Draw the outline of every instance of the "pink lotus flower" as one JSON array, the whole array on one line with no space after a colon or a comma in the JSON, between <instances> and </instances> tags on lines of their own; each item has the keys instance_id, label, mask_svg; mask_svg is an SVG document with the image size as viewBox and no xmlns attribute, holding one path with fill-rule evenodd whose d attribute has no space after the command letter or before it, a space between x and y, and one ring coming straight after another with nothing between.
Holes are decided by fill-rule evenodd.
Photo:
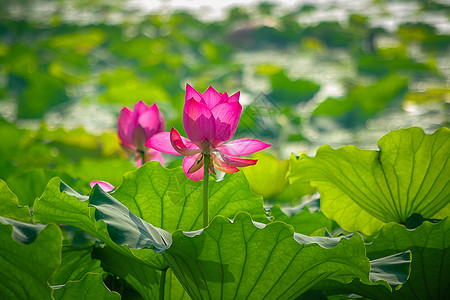
<instances>
[{"instance_id":1,"label":"pink lotus flower","mask_svg":"<svg viewBox=\"0 0 450 300\"><path fill-rule=\"evenodd\" d=\"M93 188L97 183L104 191L108 192L112 191L115 187L109 183L105 181L99 181L95 180L90 182L90 187Z\"/></svg>"},{"instance_id":2,"label":"pink lotus flower","mask_svg":"<svg viewBox=\"0 0 450 300\"><path fill-rule=\"evenodd\" d=\"M241 116L242 108L239 102L239 92L231 96L226 93L219 93L210 86L203 94L197 91L188 84L186 88L186 93L183 120L185 130L189 139L180 136L179 132L173 127L170 132L162 132L154 135L147 141L146 145L161 152L186 156L183 161L183 169L187 177L193 180L199 180L203 179L204 155L210 155L209 172L215 173L214 167L226 173L233 173L239 171L238 167L243 167L256 164L257 159L236 158L265 149L271 145L255 139L239 139L225 143L232 137L236 130Z\"/></svg>"},{"instance_id":3,"label":"pink lotus flower","mask_svg":"<svg viewBox=\"0 0 450 300\"><path fill-rule=\"evenodd\" d=\"M143 153L145 162L152 160L160 161L163 165L163 159L161 153L145 146L146 141L155 134L164 130L164 119L156 104L149 107L142 101L139 101L134 107L133 111L125 107L120 112L117 125L118 133L122 148L132 155L136 156L138 167L142 164L142 160L139 155Z\"/></svg>"}]
</instances>

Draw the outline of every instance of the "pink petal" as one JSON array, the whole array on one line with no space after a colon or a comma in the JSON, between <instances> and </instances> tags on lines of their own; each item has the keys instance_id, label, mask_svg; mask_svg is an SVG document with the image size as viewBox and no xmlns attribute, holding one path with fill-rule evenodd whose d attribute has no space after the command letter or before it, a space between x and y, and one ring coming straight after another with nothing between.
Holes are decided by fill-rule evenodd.
<instances>
[{"instance_id":1,"label":"pink petal","mask_svg":"<svg viewBox=\"0 0 450 300\"><path fill-rule=\"evenodd\" d=\"M227 101L228 103L233 102L237 102L239 101L240 93L241 92L238 92L229 97Z\"/></svg>"},{"instance_id":2,"label":"pink petal","mask_svg":"<svg viewBox=\"0 0 450 300\"><path fill-rule=\"evenodd\" d=\"M145 132L145 141L153 135L160 131L161 127L161 115L155 103L154 105L144 111L138 118L138 124L141 125Z\"/></svg>"},{"instance_id":3,"label":"pink petal","mask_svg":"<svg viewBox=\"0 0 450 300\"><path fill-rule=\"evenodd\" d=\"M134 144L133 143L132 136L132 130L130 133L130 129L129 124L131 123L131 119L132 111L130 110L126 107L125 107L120 111L117 124L118 134L119 138L123 144L130 145Z\"/></svg>"},{"instance_id":4,"label":"pink petal","mask_svg":"<svg viewBox=\"0 0 450 300\"><path fill-rule=\"evenodd\" d=\"M251 159L239 158L231 157L226 155L222 155L222 157L223 161L229 165L236 167L244 167L252 165L254 165L257 163L257 159Z\"/></svg>"},{"instance_id":5,"label":"pink petal","mask_svg":"<svg viewBox=\"0 0 450 300\"><path fill-rule=\"evenodd\" d=\"M104 191L108 192L112 191L115 187L109 183L105 181L91 181L90 183L90 187L93 188L97 183Z\"/></svg>"},{"instance_id":6,"label":"pink petal","mask_svg":"<svg viewBox=\"0 0 450 300\"><path fill-rule=\"evenodd\" d=\"M216 132L214 143L217 145L221 143L229 140L234 134L237 128L240 118L242 110L242 106L237 102L233 102L231 103L223 103L216 106L211 110L215 120L215 124Z\"/></svg>"},{"instance_id":7,"label":"pink petal","mask_svg":"<svg viewBox=\"0 0 450 300\"><path fill-rule=\"evenodd\" d=\"M193 99L190 99L185 102L183 117L183 122L186 133L190 140L198 146L201 147L203 141L207 140L212 143L214 139L215 133L215 121L213 116L209 108L205 105L200 103Z\"/></svg>"},{"instance_id":8,"label":"pink petal","mask_svg":"<svg viewBox=\"0 0 450 300\"><path fill-rule=\"evenodd\" d=\"M147 141L145 145L156 150L161 152L175 155L179 155L179 154L173 147L171 143L170 136L170 132L161 132L154 135L148 140Z\"/></svg>"},{"instance_id":9,"label":"pink petal","mask_svg":"<svg viewBox=\"0 0 450 300\"><path fill-rule=\"evenodd\" d=\"M255 139L238 139L229 142L225 144L217 146L216 149L223 154L231 156L242 156L254 153L261 150L265 149L271 145Z\"/></svg>"},{"instance_id":10,"label":"pink petal","mask_svg":"<svg viewBox=\"0 0 450 300\"><path fill-rule=\"evenodd\" d=\"M145 112L148 108L148 107L141 99L139 102L135 104L133 111L133 120L135 127L137 124L139 116Z\"/></svg>"},{"instance_id":11,"label":"pink petal","mask_svg":"<svg viewBox=\"0 0 450 300\"><path fill-rule=\"evenodd\" d=\"M186 176L190 179L196 181L202 180L203 178L204 166L203 166L198 170L197 171L192 173L188 173L190 168L196 163L196 160L197 156L193 155L195 156L186 156L184 159L182 164L183 170Z\"/></svg>"},{"instance_id":12,"label":"pink petal","mask_svg":"<svg viewBox=\"0 0 450 300\"><path fill-rule=\"evenodd\" d=\"M205 92L203 94L203 101L200 102L204 104L210 109L212 109L213 108L224 101L221 95L211 86L209 86Z\"/></svg>"},{"instance_id":13,"label":"pink petal","mask_svg":"<svg viewBox=\"0 0 450 300\"><path fill-rule=\"evenodd\" d=\"M186 86L186 90L185 101L189 100L192 98L198 102L201 102L203 98L202 99L202 94L198 92L192 87L188 84Z\"/></svg>"},{"instance_id":14,"label":"pink petal","mask_svg":"<svg viewBox=\"0 0 450 300\"><path fill-rule=\"evenodd\" d=\"M145 143L147 139L146 136L145 131L142 127L142 126L138 124L136 128L134 130L132 134L133 141L133 145L139 150L144 151L145 149L144 150Z\"/></svg>"},{"instance_id":15,"label":"pink petal","mask_svg":"<svg viewBox=\"0 0 450 300\"><path fill-rule=\"evenodd\" d=\"M170 132L161 132L154 135L147 141L145 145L150 148L154 149L161 152L176 155L180 155L173 147L171 143L170 134ZM193 149L200 149L188 139L181 137L182 141L186 147L186 148Z\"/></svg>"},{"instance_id":16,"label":"pink petal","mask_svg":"<svg viewBox=\"0 0 450 300\"><path fill-rule=\"evenodd\" d=\"M214 154L211 154L211 157L213 161L215 167L221 171L227 173L234 173L239 171L240 170L236 167L229 165L218 158L218 156Z\"/></svg>"},{"instance_id":17,"label":"pink petal","mask_svg":"<svg viewBox=\"0 0 450 300\"><path fill-rule=\"evenodd\" d=\"M172 146L179 154L187 156L189 156L194 155L202 151L198 148L198 147L192 144L189 145L193 148L188 148L183 141L182 138L179 133L175 128L172 128L170 134L170 141Z\"/></svg>"}]
</instances>

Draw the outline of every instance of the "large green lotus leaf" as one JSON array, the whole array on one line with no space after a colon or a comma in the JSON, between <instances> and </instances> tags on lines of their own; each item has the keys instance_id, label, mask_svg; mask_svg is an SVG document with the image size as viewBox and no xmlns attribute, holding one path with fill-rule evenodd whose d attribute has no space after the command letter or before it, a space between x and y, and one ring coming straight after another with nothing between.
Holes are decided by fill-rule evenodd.
<instances>
[{"instance_id":1,"label":"large green lotus leaf","mask_svg":"<svg viewBox=\"0 0 450 300\"><path fill-rule=\"evenodd\" d=\"M301 180L307 181L318 190L321 195L321 208L326 216L336 221L344 229L350 231L360 231L369 235L379 230L383 223L390 222L404 223L413 213L421 214L425 218L444 217L448 214L450 202L450 169L449 165L450 143L450 130L444 127L429 135L425 134L422 129L415 127L390 132L378 141L380 151L362 150L352 146L346 146L336 150L326 145L319 148L314 159L303 154L299 159L292 162L289 176L291 181Z\"/></svg>"},{"instance_id":2,"label":"large green lotus leaf","mask_svg":"<svg viewBox=\"0 0 450 300\"><path fill-rule=\"evenodd\" d=\"M102 267L107 271L123 279L141 295L144 300L159 299L160 277L162 272L139 262L135 260L132 260L107 246L100 248L96 248L93 253L94 257L100 259ZM190 298L173 273L170 269L167 269L165 283L165 299L181 300ZM122 298L126 298L126 294L122 294Z\"/></svg>"},{"instance_id":3,"label":"large green lotus leaf","mask_svg":"<svg viewBox=\"0 0 450 300\"><path fill-rule=\"evenodd\" d=\"M48 283L48 281L59 265L61 260L61 253L62 239L61 232L57 225L53 224L45 225L37 225L20 222L0 217L0 299L50 299L52 291Z\"/></svg>"},{"instance_id":4,"label":"large green lotus leaf","mask_svg":"<svg viewBox=\"0 0 450 300\"><path fill-rule=\"evenodd\" d=\"M393 288L393 292L380 285L366 285L357 279L347 284L331 280L325 280L313 287L311 291L321 291L325 294L329 295L328 299L348 299L359 298L363 296L369 299L411 299L409 298L397 298L394 296L397 290L401 288L408 278L411 264L410 255L410 251L406 251L397 254L391 255L377 259L371 260L371 269L369 277L371 281L376 281L380 280L389 282ZM345 297L349 294L352 294L356 297Z\"/></svg>"},{"instance_id":5,"label":"large green lotus leaf","mask_svg":"<svg viewBox=\"0 0 450 300\"><path fill-rule=\"evenodd\" d=\"M332 238L312 237L294 233L292 227L281 222L274 222L267 225L253 222L247 213L238 213L233 221L218 215L206 229L190 232L175 231L173 235L173 244L163 254L175 274L193 299L293 299L325 279L337 281L343 283L351 283L355 278L368 285L382 285L389 291L389 285L383 281L374 283L369 280L370 262L365 255L365 247L359 233L349 237Z\"/></svg>"},{"instance_id":6,"label":"large green lotus leaf","mask_svg":"<svg viewBox=\"0 0 450 300\"><path fill-rule=\"evenodd\" d=\"M0 216L7 218L16 220L24 222L28 222L31 220L31 216L29 208L25 206L20 206L17 196L9 189L7 185L4 181L0 179Z\"/></svg>"},{"instance_id":7,"label":"large green lotus leaf","mask_svg":"<svg viewBox=\"0 0 450 300\"><path fill-rule=\"evenodd\" d=\"M344 294L353 293L372 299L400 300L407 299L449 299L450 293L450 280L448 276L448 266L450 266L450 219L446 218L437 224L425 222L420 226L413 230L408 229L403 225L392 223L384 225L372 243L366 245L368 257L372 259L372 270L378 274L383 273L378 262L382 262L381 268L393 270L404 267L408 264L397 259L391 254L410 249L411 259L410 273L406 282L395 287L392 292L372 286L366 286L355 280L349 285L341 285L331 281L313 288L318 289L324 289L330 294L340 293Z\"/></svg>"},{"instance_id":8,"label":"large green lotus leaf","mask_svg":"<svg viewBox=\"0 0 450 300\"><path fill-rule=\"evenodd\" d=\"M109 245L115 250L133 259L139 259L142 263L146 263L156 268L167 268L161 256L150 249L143 249L135 250L125 246L121 246L113 242L108 232L106 224L102 221L98 223L95 218L96 210L93 206L89 206L88 197L79 195L62 182L59 178L54 178L49 183L43 195L35 201L33 217L36 222L64 224L74 226L98 238Z\"/></svg>"},{"instance_id":9,"label":"large green lotus leaf","mask_svg":"<svg viewBox=\"0 0 450 300\"><path fill-rule=\"evenodd\" d=\"M171 236L167 231L156 227L133 214L128 208L112 196L106 192L97 184L92 190L89 198L90 204L96 208L95 215L96 220L106 223L109 235L114 242L120 245L126 245L133 249L140 249L153 247L154 252L161 253L170 246L172 241Z\"/></svg>"},{"instance_id":10,"label":"large green lotus leaf","mask_svg":"<svg viewBox=\"0 0 450 300\"><path fill-rule=\"evenodd\" d=\"M185 175L181 167L173 169L165 169L157 162L149 162L135 171L126 174L122 184L112 195L137 216L157 227L170 232L180 229L188 231L202 228L202 182L189 180ZM245 211L251 214L253 219L260 221L267 221L261 197L257 196L250 191L247 180L242 172L234 174L227 174L223 180L219 182L210 181L209 190L209 213L211 220L216 214L231 218L239 211Z\"/></svg>"},{"instance_id":11,"label":"large green lotus leaf","mask_svg":"<svg viewBox=\"0 0 450 300\"><path fill-rule=\"evenodd\" d=\"M84 299L112 300L116 299L117 300L121 299L121 295L116 292L113 292L108 289L104 283L100 274L94 273L87 273L81 280L71 281L67 282L64 286L59 287L54 290L54 300L61 300Z\"/></svg>"},{"instance_id":12,"label":"large green lotus leaf","mask_svg":"<svg viewBox=\"0 0 450 300\"><path fill-rule=\"evenodd\" d=\"M389 223L382 227L379 234L372 243L366 246L368 258L377 258L401 251L410 249L412 256L411 269L411 273L407 282L399 289L394 290L392 294L385 298L390 299L450 299L450 279L448 275L450 263L450 218L448 217L435 224L431 223L427 221L413 230L409 229L402 225L393 223Z\"/></svg>"},{"instance_id":13,"label":"large green lotus leaf","mask_svg":"<svg viewBox=\"0 0 450 300\"><path fill-rule=\"evenodd\" d=\"M100 265L100 261L92 258L91 256L93 247L88 247L80 248L82 247L63 246L62 251L62 259L61 264L56 272L49 281L50 285L55 286L62 285L69 281L73 281L80 280L88 273L96 273L101 274L105 273Z\"/></svg>"}]
</instances>

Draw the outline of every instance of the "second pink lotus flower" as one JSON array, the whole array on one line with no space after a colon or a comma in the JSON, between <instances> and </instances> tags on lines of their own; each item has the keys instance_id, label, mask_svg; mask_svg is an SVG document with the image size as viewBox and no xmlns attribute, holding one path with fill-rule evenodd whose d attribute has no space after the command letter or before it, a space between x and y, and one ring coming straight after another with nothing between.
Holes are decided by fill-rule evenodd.
<instances>
[{"instance_id":1,"label":"second pink lotus flower","mask_svg":"<svg viewBox=\"0 0 450 300\"><path fill-rule=\"evenodd\" d=\"M145 146L146 141L155 134L164 130L164 119L156 104L148 106L142 101L140 101L135 105L133 111L125 107L120 111L117 125L118 133L122 148L132 155L135 155L138 167L140 167L142 162L141 156L144 155L145 162L152 160L156 160L163 164L163 158L161 153Z\"/></svg>"},{"instance_id":2,"label":"second pink lotus flower","mask_svg":"<svg viewBox=\"0 0 450 300\"><path fill-rule=\"evenodd\" d=\"M257 160L253 159L237 158L241 156L248 155L267 148L271 145L255 139L238 139L226 143L235 133L241 116L242 108L239 102L239 92L230 96L225 93L219 93L210 86L203 94L197 91L188 84L186 88L186 94L183 115L183 123L188 139L180 136L179 132L173 127L170 132L161 132L154 135L146 142L146 146L165 153L187 156L183 159L183 169L187 177L193 180L199 180L203 179L204 155L211 155L209 171L215 173L214 167L226 173L233 173L239 171L238 167L243 167L256 164Z\"/></svg>"}]
</instances>

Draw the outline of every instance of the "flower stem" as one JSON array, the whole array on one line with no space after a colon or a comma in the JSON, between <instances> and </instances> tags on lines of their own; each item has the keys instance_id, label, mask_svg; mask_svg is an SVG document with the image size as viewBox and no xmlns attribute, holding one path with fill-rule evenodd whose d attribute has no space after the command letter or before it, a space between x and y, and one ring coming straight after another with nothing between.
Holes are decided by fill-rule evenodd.
<instances>
[{"instance_id":1,"label":"flower stem","mask_svg":"<svg viewBox=\"0 0 450 300\"><path fill-rule=\"evenodd\" d=\"M203 227L205 228L208 226L209 222L209 209L208 204L209 192L208 188L209 188L208 182L209 178L209 173L210 155L204 154L204 166L203 187Z\"/></svg>"},{"instance_id":2,"label":"flower stem","mask_svg":"<svg viewBox=\"0 0 450 300\"><path fill-rule=\"evenodd\" d=\"M140 150L138 150L139 155L140 153L141 161L141 166L144 165L145 161L145 152Z\"/></svg>"},{"instance_id":3,"label":"flower stem","mask_svg":"<svg viewBox=\"0 0 450 300\"><path fill-rule=\"evenodd\" d=\"M167 269L163 269L165 270L162 270L160 282L159 298L160 300L164 300L165 286L165 282Z\"/></svg>"}]
</instances>

